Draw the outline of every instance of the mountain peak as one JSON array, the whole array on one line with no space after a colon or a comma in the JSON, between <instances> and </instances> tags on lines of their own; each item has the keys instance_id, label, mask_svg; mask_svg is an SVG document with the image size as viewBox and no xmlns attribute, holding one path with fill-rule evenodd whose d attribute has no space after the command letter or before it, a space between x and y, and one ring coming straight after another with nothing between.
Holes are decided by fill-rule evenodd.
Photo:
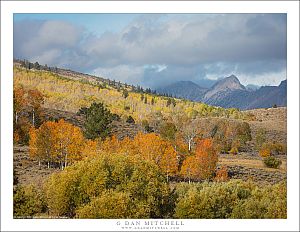
<instances>
[{"instance_id":1,"label":"mountain peak","mask_svg":"<svg viewBox=\"0 0 300 232\"><path fill-rule=\"evenodd\" d=\"M226 93L224 92L239 90L246 90L245 86L242 85L239 80L235 75L231 75L228 77L226 77L218 81L217 82L211 89L212 90L208 91L205 95L206 100L207 99L218 93L222 92Z\"/></svg>"},{"instance_id":2,"label":"mountain peak","mask_svg":"<svg viewBox=\"0 0 300 232\"><path fill-rule=\"evenodd\" d=\"M282 81L281 82L279 86L280 87L287 88L287 80L286 79Z\"/></svg>"},{"instance_id":3,"label":"mountain peak","mask_svg":"<svg viewBox=\"0 0 300 232\"><path fill-rule=\"evenodd\" d=\"M230 81L235 82L241 85L241 84L239 80L236 76L232 74L232 75L229 76L224 78L223 81L228 81L226 82Z\"/></svg>"},{"instance_id":4,"label":"mountain peak","mask_svg":"<svg viewBox=\"0 0 300 232\"><path fill-rule=\"evenodd\" d=\"M245 89L245 87L241 84L239 80L236 76L232 74L233 75L231 75L220 80L215 84L215 86L224 87L226 87L230 89Z\"/></svg>"},{"instance_id":5,"label":"mountain peak","mask_svg":"<svg viewBox=\"0 0 300 232\"><path fill-rule=\"evenodd\" d=\"M228 77L226 78L229 78L238 80L238 78L233 74L232 74Z\"/></svg>"}]
</instances>

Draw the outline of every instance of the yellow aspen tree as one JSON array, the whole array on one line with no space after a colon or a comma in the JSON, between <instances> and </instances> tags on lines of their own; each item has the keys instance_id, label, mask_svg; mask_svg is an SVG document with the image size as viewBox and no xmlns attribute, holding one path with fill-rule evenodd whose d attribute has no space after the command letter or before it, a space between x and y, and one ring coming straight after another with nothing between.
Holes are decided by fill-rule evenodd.
<instances>
[{"instance_id":1,"label":"yellow aspen tree","mask_svg":"<svg viewBox=\"0 0 300 232\"><path fill-rule=\"evenodd\" d=\"M71 126L70 128L71 132L71 142L70 142L67 150L69 154L68 155L68 159L71 163L76 161L80 161L82 158L82 151L84 144L84 137L82 132L80 128L75 126Z\"/></svg>"},{"instance_id":2,"label":"yellow aspen tree","mask_svg":"<svg viewBox=\"0 0 300 232\"><path fill-rule=\"evenodd\" d=\"M82 157L95 157L97 154L98 149L98 145L97 141L88 139L88 140L85 141L81 152L82 153Z\"/></svg>"},{"instance_id":3,"label":"yellow aspen tree","mask_svg":"<svg viewBox=\"0 0 300 232\"><path fill-rule=\"evenodd\" d=\"M176 174L178 169L178 165L176 153L172 145L167 143L166 145L166 149L165 149L161 159L159 163L159 165L164 173L165 173L167 177L167 181L169 181L169 176L174 175Z\"/></svg>"},{"instance_id":4,"label":"yellow aspen tree","mask_svg":"<svg viewBox=\"0 0 300 232\"><path fill-rule=\"evenodd\" d=\"M40 155L47 163L47 167L50 168L50 164L55 158L54 142L55 142L53 135L53 132L55 128L55 122L48 121L48 122L43 123L37 131L37 150Z\"/></svg>"},{"instance_id":5,"label":"yellow aspen tree","mask_svg":"<svg viewBox=\"0 0 300 232\"><path fill-rule=\"evenodd\" d=\"M196 156L190 156L186 158L183 163L180 171L181 175L188 178L189 183L190 183L192 178L197 178L197 163L195 157Z\"/></svg>"},{"instance_id":6,"label":"yellow aspen tree","mask_svg":"<svg viewBox=\"0 0 300 232\"><path fill-rule=\"evenodd\" d=\"M177 160L176 153L171 143L163 140L162 138L154 133L144 134L140 133L133 139L135 153L141 155L139 156L143 158L155 162L167 176L167 179L171 175L176 173L177 169Z\"/></svg>"},{"instance_id":7,"label":"yellow aspen tree","mask_svg":"<svg viewBox=\"0 0 300 232\"><path fill-rule=\"evenodd\" d=\"M74 126L71 124L66 122L62 119L61 119L57 122L55 130L56 138L56 146L57 152L60 162L61 168L63 169L67 166L69 161L72 162L76 160L80 160L81 158L81 154L83 141L84 139L81 131L78 127Z\"/></svg>"},{"instance_id":8,"label":"yellow aspen tree","mask_svg":"<svg viewBox=\"0 0 300 232\"><path fill-rule=\"evenodd\" d=\"M27 95L27 104L30 108L32 113L32 123L33 127L35 127L36 115L39 111L40 110L42 105L44 102L44 98L43 94L39 91L35 89L30 89L32 90L28 90Z\"/></svg>"}]
</instances>

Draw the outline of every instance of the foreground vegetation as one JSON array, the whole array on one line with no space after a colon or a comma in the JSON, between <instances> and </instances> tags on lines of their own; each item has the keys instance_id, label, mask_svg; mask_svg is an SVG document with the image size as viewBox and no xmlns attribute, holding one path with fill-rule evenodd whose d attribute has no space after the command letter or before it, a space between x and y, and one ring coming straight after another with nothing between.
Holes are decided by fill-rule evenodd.
<instances>
[{"instance_id":1,"label":"foreground vegetation","mask_svg":"<svg viewBox=\"0 0 300 232\"><path fill-rule=\"evenodd\" d=\"M134 159L130 154L126 155L119 153L111 154L100 154L96 157L87 159L69 167L57 174L53 174L45 184L42 190L37 190L33 186L17 188L14 197L14 215L21 217L46 215L73 218L286 218L286 182L270 186L261 187L251 182L245 182L237 180L226 182L180 183L173 185L172 190L166 177L153 162Z\"/></svg>"}]
</instances>

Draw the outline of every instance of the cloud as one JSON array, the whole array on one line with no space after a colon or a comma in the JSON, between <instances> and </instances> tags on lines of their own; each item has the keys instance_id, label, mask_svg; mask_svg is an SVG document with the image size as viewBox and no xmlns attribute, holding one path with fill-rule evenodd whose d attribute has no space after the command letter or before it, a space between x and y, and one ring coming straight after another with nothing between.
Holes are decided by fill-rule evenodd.
<instances>
[{"instance_id":1,"label":"cloud","mask_svg":"<svg viewBox=\"0 0 300 232\"><path fill-rule=\"evenodd\" d=\"M246 85L255 83L257 85L261 86L265 86L269 85L278 86L281 82L282 80L286 79L286 70L282 70L278 72L269 71L269 72L259 74L251 75L244 73L239 73L237 74L242 84Z\"/></svg>"},{"instance_id":2,"label":"cloud","mask_svg":"<svg viewBox=\"0 0 300 232\"><path fill-rule=\"evenodd\" d=\"M102 75L119 80L150 87L154 87L180 80L191 80L197 82L203 79L216 79L233 73L247 82L253 84L264 83L256 77L261 77L274 83L273 78L278 81L285 78L284 74L286 70L286 14L203 14L181 15L148 14L138 16L121 30L112 32L107 31L100 35L96 33L89 33L82 27L63 21L40 21L36 20L15 22L14 27L14 57L25 58L40 62L74 69L79 71ZM269 73L272 78L268 78Z\"/></svg>"},{"instance_id":3,"label":"cloud","mask_svg":"<svg viewBox=\"0 0 300 232\"><path fill-rule=\"evenodd\" d=\"M92 74L103 77L108 78L112 80L118 80L124 83L132 84L136 84L141 82L141 79L144 73L144 68L142 67L137 67L126 65L121 65L111 68L96 68L96 69L92 71Z\"/></svg>"},{"instance_id":4,"label":"cloud","mask_svg":"<svg viewBox=\"0 0 300 232\"><path fill-rule=\"evenodd\" d=\"M271 59L269 60L265 60L248 62L232 63L225 63L221 62L213 63L205 65L206 72L206 78L212 80L216 80L221 77L225 77L233 74L239 77L241 83L246 85L249 84L266 85L267 83L271 84L280 83L280 81L286 78L286 64L287 66L286 60L279 60ZM274 77L276 80L275 82Z\"/></svg>"},{"instance_id":5,"label":"cloud","mask_svg":"<svg viewBox=\"0 0 300 232\"><path fill-rule=\"evenodd\" d=\"M83 32L82 28L76 26L66 22L62 21L36 21L26 20L19 23L14 23L14 56L20 58L26 58L39 61L41 63L47 63L51 65L58 64L64 57L68 50L76 49L76 47L81 38Z\"/></svg>"}]
</instances>

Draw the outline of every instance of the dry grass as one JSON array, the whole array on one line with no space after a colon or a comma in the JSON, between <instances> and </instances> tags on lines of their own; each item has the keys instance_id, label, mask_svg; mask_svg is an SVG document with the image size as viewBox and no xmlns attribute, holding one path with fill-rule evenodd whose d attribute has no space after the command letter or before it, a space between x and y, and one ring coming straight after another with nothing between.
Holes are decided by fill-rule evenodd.
<instances>
[{"instance_id":1,"label":"dry grass","mask_svg":"<svg viewBox=\"0 0 300 232\"><path fill-rule=\"evenodd\" d=\"M24 185L31 184L35 184L40 187L42 186L44 182L52 173L58 172L61 170L52 168L48 169L46 165L41 165L43 166L39 167L38 162L33 160L29 158L29 155L28 146L14 146L14 169L16 172L16 176L17 174L19 184Z\"/></svg>"},{"instance_id":2,"label":"dry grass","mask_svg":"<svg viewBox=\"0 0 300 232\"><path fill-rule=\"evenodd\" d=\"M286 173L287 169L287 165L286 160L282 160L282 164L278 169L270 168L265 167L265 166L262 160L258 158L253 159L249 159L236 157L237 158L227 157L229 158L224 157L220 157L219 160L219 164L222 165L227 165L229 166L238 165L250 168L262 169L262 170L271 172L278 171L284 173Z\"/></svg>"}]
</instances>

